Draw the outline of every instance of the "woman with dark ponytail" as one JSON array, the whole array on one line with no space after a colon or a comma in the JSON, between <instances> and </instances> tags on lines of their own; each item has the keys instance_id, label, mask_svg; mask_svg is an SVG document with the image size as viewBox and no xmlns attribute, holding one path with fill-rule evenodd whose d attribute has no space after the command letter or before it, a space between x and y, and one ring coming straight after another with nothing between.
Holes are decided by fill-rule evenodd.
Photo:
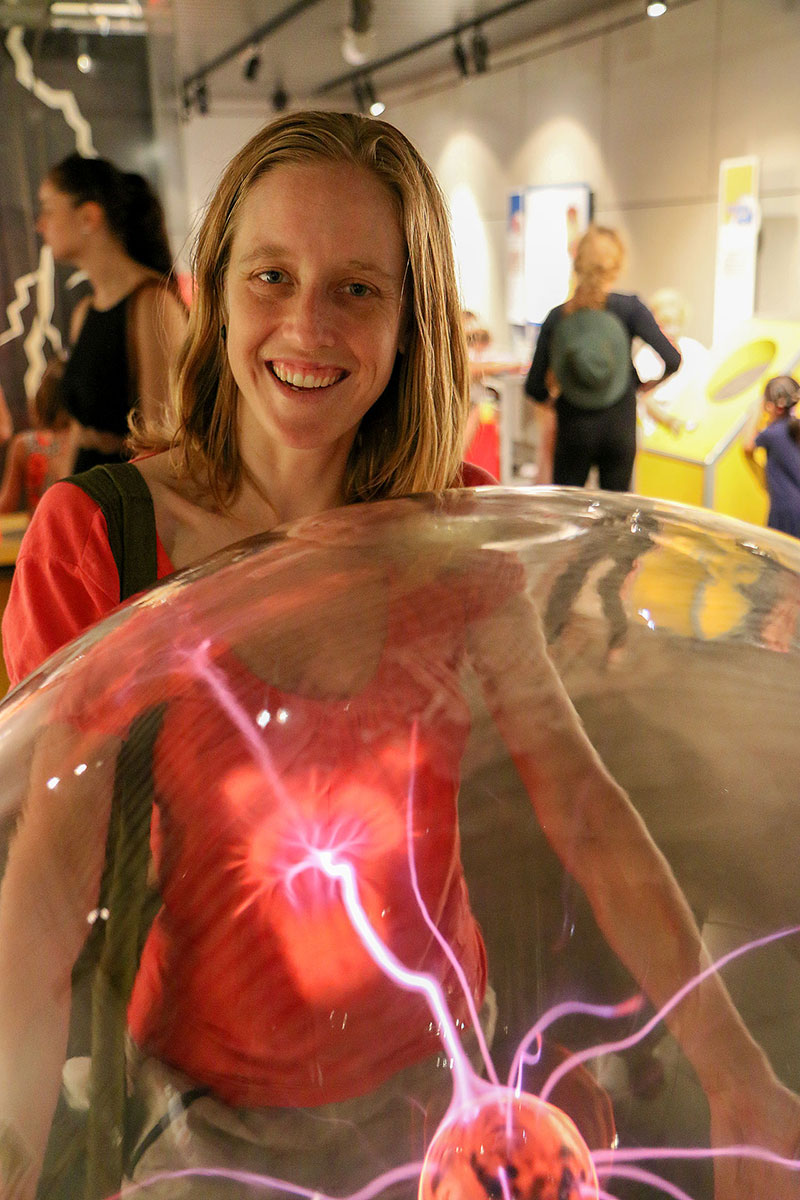
<instances>
[{"instance_id":1,"label":"woman with dark ponytail","mask_svg":"<svg viewBox=\"0 0 800 1200\"><path fill-rule=\"evenodd\" d=\"M130 421L140 415L147 423L169 429L168 374L185 334L186 314L174 281L171 257L162 207L148 182L141 175L121 172L108 160L71 155L51 169L39 190L40 212L36 227L57 260L72 263L87 273L93 293L75 307L70 324L71 351L63 379L64 403L78 427L76 470L81 471L99 463L124 460Z\"/></svg>"},{"instance_id":2,"label":"woman with dark ponytail","mask_svg":"<svg viewBox=\"0 0 800 1200\"><path fill-rule=\"evenodd\" d=\"M800 384L792 376L782 375L770 379L765 386L762 408L754 413L744 435L744 451L750 455L758 448L763 448L767 454L766 481L770 503L767 526L800 538L800 421L792 413L800 401ZM757 432L763 413L768 421L761 430Z\"/></svg>"}]
</instances>

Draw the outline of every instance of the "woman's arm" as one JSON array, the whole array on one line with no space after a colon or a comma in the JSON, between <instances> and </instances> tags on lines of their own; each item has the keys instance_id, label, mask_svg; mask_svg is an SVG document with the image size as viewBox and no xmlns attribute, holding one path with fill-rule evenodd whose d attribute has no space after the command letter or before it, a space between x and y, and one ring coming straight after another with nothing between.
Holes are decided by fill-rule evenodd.
<instances>
[{"instance_id":1,"label":"woman's arm","mask_svg":"<svg viewBox=\"0 0 800 1200\"><path fill-rule=\"evenodd\" d=\"M666 337L649 308L636 296L630 296L627 324L632 335L637 336L649 345L664 362L664 370L662 376L639 387L650 391L679 369L682 359L679 349Z\"/></svg>"},{"instance_id":2,"label":"woman's arm","mask_svg":"<svg viewBox=\"0 0 800 1200\"><path fill-rule=\"evenodd\" d=\"M170 372L186 334L187 322L186 310L180 300L166 288L146 287L135 299L133 336L135 347L138 400L140 412L145 420L159 425L169 420Z\"/></svg>"},{"instance_id":3,"label":"woman's arm","mask_svg":"<svg viewBox=\"0 0 800 1200\"><path fill-rule=\"evenodd\" d=\"M547 654L539 619L530 600L522 593L473 627L470 650L491 711L531 798L543 830L568 871L584 889L604 936L657 1008L663 1006L708 963L694 919L670 869L623 790L609 774L593 748ZM778 1084L763 1052L750 1036L719 977L714 973L684 999L665 1020L698 1075L711 1104L716 1144L750 1142L785 1154L796 1153L800 1135L800 1101ZM800 1175L739 1161L717 1171L717 1200L742 1200L743 1196L797 1197L800 1193Z\"/></svg>"},{"instance_id":4,"label":"woman's arm","mask_svg":"<svg viewBox=\"0 0 800 1200\"><path fill-rule=\"evenodd\" d=\"M745 454L752 455L756 449L757 443L757 439L764 412L762 403L753 408L749 415L742 432L742 447Z\"/></svg>"},{"instance_id":5,"label":"woman's arm","mask_svg":"<svg viewBox=\"0 0 800 1200\"><path fill-rule=\"evenodd\" d=\"M23 506L24 476L26 453L24 441L21 435L15 435L8 449L2 481L0 485L0 514L5 514L21 511Z\"/></svg>"},{"instance_id":6,"label":"woman's arm","mask_svg":"<svg viewBox=\"0 0 800 1200\"><path fill-rule=\"evenodd\" d=\"M536 483L542 485L552 484L554 455L557 432L557 424L558 420L554 403L551 401L546 403L537 403L535 407L535 417L537 429L536 460L537 469L536 478Z\"/></svg>"},{"instance_id":7,"label":"woman's arm","mask_svg":"<svg viewBox=\"0 0 800 1200\"><path fill-rule=\"evenodd\" d=\"M27 796L11 846L0 892L0 1147L9 1143L30 1159L26 1169L14 1186L0 1174L0 1196L24 1200L33 1197L58 1096L65 1057L71 998L71 972L90 928L89 915L96 906L103 864L118 739L81 733L69 725L47 726L35 746ZM13 1153L7 1163L0 1148L0 1170L14 1175Z\"/></svg>"},{"instance_id":8,"label":"woman's arm","mask_svg":"<svg viewBox=\"0 0 800 1200\"><path fill-rule=\"evenodd\" d=\"M550 363L550 346L553 330L559 317L560 309L553 309L547 316L541 327L537 340L531 365L525 381L524 388L527 395L538 402L544 402L550 400L550 390L547 379L547 374Z\"/></svg>"}]
</instances>

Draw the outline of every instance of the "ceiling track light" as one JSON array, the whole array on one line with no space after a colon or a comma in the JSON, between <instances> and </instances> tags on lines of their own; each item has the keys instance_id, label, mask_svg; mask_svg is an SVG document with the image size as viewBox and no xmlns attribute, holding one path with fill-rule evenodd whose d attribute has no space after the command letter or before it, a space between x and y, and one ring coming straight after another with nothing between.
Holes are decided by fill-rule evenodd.
<instances>
[{"instance_id":1,"label":"ceiling track light","mask_svg":"<svg viewBox=\"0 0 800 1200\"><path fill-rule=\"evenodd\" d=\"M648 0L646 7L647 16L654 18L664 15L667 11L667 3L662 0Z\"/></svg>"},{"instance_id":2,"label":"ceiling track light","mask_svg":"<svg viewBox=\"0 0 800 1200\"><path fill-rule=\"evenodd\" d=\"M453 47L453 58L459 74L463 77L469 76L469 62L467 53L461 40L457 37L454 42Z\"/></svg>"},{"instance_id":3,"label":"ceiling track light","mask_svg":"<svg viewBox=\"0 0 800 1200\"><path fill-rule=\"evenodd\" d=\"M279 82L276 86L272 94L271 101L273 108L276 112L281 112L285 110L289 102L289 96L283 84Z\"/></svg>"},{"instance_id":4,"label":"ceiling track light","mask_svg":"<svg viewBox=\"0 0 800 1200\"><path fill-rule=\"evenodd\" d=\"M372 19L373 0L352 0L350 27L354 34L361 35L368 33L371 29Z\"/></svg>"},{"instance_id":5,"label":"ceiling track light","mask_svg":"<svg viewBox=\"0 0 800 1200\"><path fill-rule=\"evenodd\" d=\"M94 66L94 61L89 51L88 39L83 35L78 38L78 53L76 59L76 64L79 71L83 74L89 74L92 70Z\"/></svg>"},{"instance_id":6,"label":"ceiling track light","mask_svg":"<svg viewBox=\"0 0 800 1200\"><path fill-rule=\"evenodd\" d=\"M370 115L377 117L381 116L385 110L385 104L377 98L372 81L368 79L363 82L363 93Z\"/></svg>"},{"instance_id":7,"label":"ceiling track light","mask_svg":"<svg viewBox=\"0 0 800 1200\"><path fill-rule=\"evenodd\" d=\"M473 65L476 73L485 73L488 69L489 46L488 41L480 26L476 25L473 32L470 46Z\"/></svg>"},{"instance_id":8,"label":"ceiling track light","mask_svg":"<svg viewBox=\"0 0 800 1200\"><path fill-rule=\"evenodd\" d=\"M262 60L261 49L257 46L253 46L247 53L243 65L243 78L248 82L253 83L257 80L261 67Z\"/></svg>"},{"instance_id":9,"label":"ceiling track light","mask_svg":"<svg viewBox=\"0 0 800 1200\"><path fill-rule=\"evenodd\" d=\"M209 109L209 96L207 84L205 80L201 80L198 84L195 93L195 101L198 113L202 116L207 116Z\"/></svg>"}]
</instances>

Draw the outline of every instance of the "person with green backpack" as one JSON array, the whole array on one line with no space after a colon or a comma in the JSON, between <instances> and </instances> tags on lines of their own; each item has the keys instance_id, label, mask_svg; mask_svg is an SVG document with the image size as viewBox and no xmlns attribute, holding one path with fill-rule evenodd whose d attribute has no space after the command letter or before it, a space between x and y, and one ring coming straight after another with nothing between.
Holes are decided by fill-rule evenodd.
<instances>
[{"instance_id":1,"label":"person with green backpack","mask_svg":"<svg viewBox=\"0 0 800 1200\"><path fill-rule=\"evenodd\" d=\"M543 452L539 482L549 482L551 453L553 484L584 487L593 467L597 469L600 488L616 491L629 491L636 452L636 394L654 387L680 368L681 354L662 332L650 311L636 295L611 291L624 265L624 248L618 233L605 227L592 225L577 245L574 263L576 287L568 301L550 311L541 326L524 390L536 403ZM662 377L641 385L631 360L632 339L639 338L653 348L665 363Z\"/></svg>"}]
</instances>

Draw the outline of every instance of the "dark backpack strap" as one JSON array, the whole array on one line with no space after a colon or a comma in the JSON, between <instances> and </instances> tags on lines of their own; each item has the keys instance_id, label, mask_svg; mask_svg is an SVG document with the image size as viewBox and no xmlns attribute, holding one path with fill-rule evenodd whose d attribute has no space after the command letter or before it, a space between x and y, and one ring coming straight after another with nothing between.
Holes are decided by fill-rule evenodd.
<instances>
[{"instance_id":1,"label":"dark backpack strap","mask_svg":"<svg viewBox=\"0 0 800 1200\"><path fill-rule=\"evenodd\" d=\"M80 488L100 506L106 520L110 547L118 569L120 584L120 601L125 600L155 583L157 578L157 561L155 516L150 491L139 470L130 463L100 465L78 475L68 477L67 481Z\"/></svg>"},{"instance_id":2,"label":"dark backpack strap","mask_svg":"<svg viewBox=\"0 0 800 1200\"><path fill-rule=\"evenodd\" d=\"M105 918L103 943L92 989L91 1071L86 1160L86 1200L100 1200L119 1191L123 1174L126 1144L125 1113L127 1100L126 1051L127 1009L138 967L142 946L160 901L148 882L150 859L150 828L155 795L153 776L154 749L167 704L160 704L145 711L134 721L119 754L116 766L104 872L100 894L100 922Z\"/></svg>"}]
</instances>

